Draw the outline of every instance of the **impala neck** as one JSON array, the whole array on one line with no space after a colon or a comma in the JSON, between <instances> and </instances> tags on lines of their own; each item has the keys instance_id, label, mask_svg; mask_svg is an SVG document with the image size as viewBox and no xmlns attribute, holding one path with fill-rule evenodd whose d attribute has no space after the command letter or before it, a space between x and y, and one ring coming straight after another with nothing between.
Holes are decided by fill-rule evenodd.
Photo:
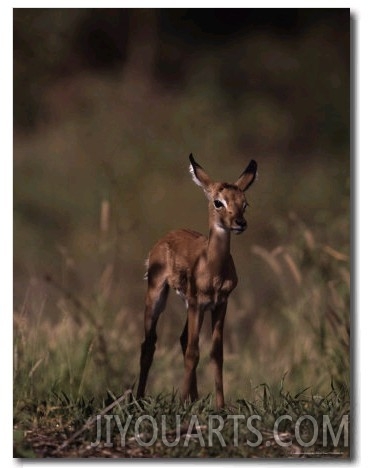
<instances>
[{"instance_id":1,"label":"impala neck","mask_svg":"<svg viewBox=\"0 0 374 468\"><path fill-rule=\"evenodd\" d=\"M208 264L210 265L211 271L213 271L217 274L219 274L226 268L228 260L230 256L230 232L211 224L210 226L208 244L208 252L207 250Z\"/></svg>"}]
</instances>

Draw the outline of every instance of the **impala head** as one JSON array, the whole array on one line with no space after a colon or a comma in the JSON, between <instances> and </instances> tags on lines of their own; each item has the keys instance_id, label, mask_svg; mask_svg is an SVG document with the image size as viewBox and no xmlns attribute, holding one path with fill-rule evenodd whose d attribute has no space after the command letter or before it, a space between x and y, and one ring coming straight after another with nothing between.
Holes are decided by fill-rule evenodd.
<instances>
[{"instance_id":1,"label":"impala head","mask_svg":"<svg viewBox=\"0 0 374 468\"><path fill-rule=\"evenodd\" d=\"M213 182L201 166L196 162L191 153L190 158L190 170L193 180L198 186L202 187L209 201L209 208L211 215L211 219L215 226L226 231L231 231L237 234L241 233L247 228L247 223L244 217L245 210L248 205L244 192L250 187L256 178L257 168L257 163L252 159L247 167L235 183Z\"/></svg>"}]
</instances>

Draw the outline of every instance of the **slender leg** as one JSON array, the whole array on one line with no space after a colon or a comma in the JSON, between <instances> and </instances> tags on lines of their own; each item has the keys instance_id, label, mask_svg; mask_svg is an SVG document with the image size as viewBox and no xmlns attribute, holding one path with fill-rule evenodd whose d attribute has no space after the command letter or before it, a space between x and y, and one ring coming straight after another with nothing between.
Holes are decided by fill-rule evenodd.
<instances>
[{"instance_id":1,"label":"slender leg","mask_svg":"<svg viewBox=\"0 0 374 468\"><path fill-rule=\"evenodd\" d=\"M180 337L180 341L184 359L185 357L188 340L188 316L182 333ZM190 397L192 401L199 399L198 398L197 382L196 375L196 370L195 368L192 375Z\"/></svg>"},{"instance_id":2,"label":"slender leg","mask_svg":"<svg viewBox=\"0 0 374 468\"><path fill-rule=\"evenodd\" d=\"M184 354L185 372L182 390L182 399L187 400L189 395L192 400L197 399L196 369L199 359L199 336L204 316L204 312L197 307L190 305L187 314L188 314L187 323L187 330L188 336L186 349Z\"/></svg>"},{"instance_id":3,"label":"slender leg","mask_svg":"<svg viewBox=\"0 0 374 468\"><path fill-rule=\"evenodd\" d=\"M158 319L162 311L164 310L169 290L169 287L167 283L163 283L160 287L149 287L147 292L146 301L144 322L145 332L145 339L141 346L140 373L137 395L138 399L144 397L146 384L150 367L152 363L156 345L157 338L156 329Z\"/></svg>"},{"instance_id":4,"label":"slender leg","mask_svg":"<svg viewBox=\"0 0 374 468\"><path fill-rule=\"evenodd\" d=\"M216 407L221 409L224 405L223 378L222 372L223 364L223 333L225 314L226 314L227 302L220 304L212 311L212 345L211 356L214 372L216 395Z\"/></svg>"}]
</instances>

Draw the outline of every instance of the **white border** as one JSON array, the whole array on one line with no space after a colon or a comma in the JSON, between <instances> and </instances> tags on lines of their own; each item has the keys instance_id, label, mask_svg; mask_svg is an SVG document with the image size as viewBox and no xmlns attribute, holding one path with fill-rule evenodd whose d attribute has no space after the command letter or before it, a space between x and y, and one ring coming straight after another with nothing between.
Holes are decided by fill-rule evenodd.
<instances>
[{"instance_id":1,"label":"white border","mask_svg":"<svg viewBox=\"0 0 374 468\"><path fill-rule=\"evenodd\" d=\"M355 294L356 330L355 334L356 360L357 369L355 373L356 402L357 406L352 409L356 411L357 429L355 437L357 444L355 448L358 465L370 466L372 458L372 445L371 430L373 413L367 410L371 407L373 383L372 373L367 371L372 367L373 341L371 334L373 327L373 315L371 311L373 285L372 287L373 243L374 236L373 227L369 213L373 212L371 205L373 198L373 181L372 176L374 169L371 146L373 130L371 120L374 105L373 74L373 67L371 63L373 36L373 5L368 2L356 2L356 6L352 9L354 14L356 34L355 54L356 76L356 103L355 110L356 122L355 131L351 133L357 137L353 154L356 160L356 176L354 182L356 193L355 207L357 224L355 241L356 245L355 280L356 289Z\"/></svg>"},{"instance_id":2,"label":"white border","mask_svg":"<svg viewBox=\"0 0 374 468\"><path fill-rule=\"evenodd\" d=\"M373 49L374 40L373 35L374 26L373 7L371 1L334 1L310 0L301 2L291 1L285 2L273 1L244 3L231 1L230 6L245 7L350 7L355 21L355 36L356 98L355 114L356 122L356 137L354 153L356 160L356 174L354 185L356 192L355 208L357 212L356 218L355 252L357 256L355 263L356 285L355 297L356 327L355 337L356 359L352 364L358 366L355 376L356 400L355 414L357 422L356 429L355 465L371 466L373 438L372 421L373 381L372 376L373 334L373 268L374 234L372 224L374 196L373 192L374 156L372 146L374 102ZM6 379L1 388L2 402L2 415L1 434L2 448L0 452L0 459L8 465L12 455L12 271L13 238L12 225L13 182L12 163L12 7L19 7L124 7L123 2L114 1L100 2L95 0L76 2L68 1L41 1L32 3L27 1L2 2L0 13L0 28L2 32L1 55L1 127L1 160L0 185L2 205L0 255L1 281L0 308L3 324L1 328L1 347L7 351L1 360L1 376ZM176 7L175 2L147 2L143 5L131 1L126 3L126 7ZM203 4L207 7L226 7L224 3L210 1ZM190 1L188 7L202 7L201 2ZM41 464L45 467L54 466L55 462L43 460ZM13 466L19 466L26 462L13 460ZM69 462L70 466L80 466L79 461ZM263 463L250 461L251 465L259 466ZM238 462L226 462L226 466L232 466ZM40 464L33 462L33 467Z\"/></svg>"}]
</instances>

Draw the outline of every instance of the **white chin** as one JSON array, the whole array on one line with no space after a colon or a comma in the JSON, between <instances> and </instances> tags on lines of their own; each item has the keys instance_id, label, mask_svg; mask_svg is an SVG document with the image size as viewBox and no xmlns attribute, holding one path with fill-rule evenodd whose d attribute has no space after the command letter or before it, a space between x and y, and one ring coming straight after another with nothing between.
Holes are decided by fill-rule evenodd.
<instances>
[{"instance_id":1,"label":"white chin","mask_svg":"<svg viewBox=\"0 0 374 468\"><path fill-rule=\"evenodd\" d=\"M244 232L244 230L242 229L232 229L233 232L237 235L238 235Z\"/></svg>"}]
</instances>

